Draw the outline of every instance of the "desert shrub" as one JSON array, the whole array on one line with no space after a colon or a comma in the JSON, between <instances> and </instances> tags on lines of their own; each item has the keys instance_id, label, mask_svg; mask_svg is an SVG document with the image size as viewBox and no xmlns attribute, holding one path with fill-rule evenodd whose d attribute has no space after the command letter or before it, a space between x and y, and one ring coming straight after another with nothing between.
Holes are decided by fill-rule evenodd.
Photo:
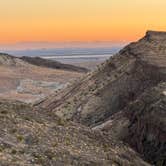
<instances>
[{"instance_id":1,"label":"desert shrub","mask_svg":"<svg viewBox=\"0 0 166 166\"><path fill-rule=\"evenodd\" d=\"M17 135L17 139L20 143L21 142L24 140L24 137L21 135Z\"/></svg>"}]
</instances>

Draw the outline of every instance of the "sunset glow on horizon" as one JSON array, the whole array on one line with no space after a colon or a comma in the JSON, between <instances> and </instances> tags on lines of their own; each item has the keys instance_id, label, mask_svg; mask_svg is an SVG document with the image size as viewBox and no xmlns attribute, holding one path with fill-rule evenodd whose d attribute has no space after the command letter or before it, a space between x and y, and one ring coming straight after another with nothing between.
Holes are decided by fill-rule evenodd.
<instances>
[{"instance_id":1,"label":"sunset glow on horizon","mask_svg":"<svg viewBox=\"0 0 166 166\"><path fill-rule=\"evenodd\" d=\"M20 0L0 0L0 18L1 22L0 35L0 43L12 43L26 41L45 41L52 42L59 41L57 42L70 41L129 41L136 40L144 35L147 30L155 30L166 31L166 23L165 19L166 13L166 1L164 0L90 0Z\"/></svg>"}]
</instances>

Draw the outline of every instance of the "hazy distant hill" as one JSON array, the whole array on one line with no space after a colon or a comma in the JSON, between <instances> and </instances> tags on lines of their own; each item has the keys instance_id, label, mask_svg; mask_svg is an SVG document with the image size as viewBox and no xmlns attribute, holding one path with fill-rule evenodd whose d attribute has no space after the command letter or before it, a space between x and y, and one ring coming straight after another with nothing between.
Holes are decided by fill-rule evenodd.
<instances>
[{"instance_id":1,"label":"hazy distant hill","mask_svg":"<svg viewBox=\"0 0 166 166\"><path fill-rule=\"evenodd\" d=\"M54 69L58 69L70 71L81 72L88 72L88 69L81 67L76 66L67 64L63 64L59 62L51 60L43 59L39 57L31 57L23 56L25 57L20 57L20 59L31 64L43 67L53 68Z\"/></svg>"},{"instance_id":2,"label":"hazy distant hill","mask_svg":"<svg viewBox=\"0 0 166 166\"><path fill-rule=\"evenodd\" d=\"M16 57L6 54L1 53L0 56L0 98L10 99L22 101L29 103L32 103L64 87L71 81L81 76L87 72L87 69L61 63L49 60L45 60L40 58L25 58L27 57L20 58Z\"/></svg>"},{"instance_id":3,"label":"hazy distant hill","mask_svg":"<svg viewBox=\"0 0 166 166\"><path fill-rule=\"evenodd\" d=\"M107 44L107 47L103 47L95 46L87 48L85 47L73 47L75 46L58 48L34 49L30 49L18 50L12 49L14 50L5 49L4 51L12 55L18 56L19 57L23 56L34 57L41 57L41 58L54 60L62 63L69 64L82 67L84 68L88 68L90 70L94 69L97 65L105 61L109 57L113 54L114 54L120 50L121 46L112 46ZM80 57L84 56L83 57L83 58Z\"/></svg>"},{"instance_id":4,"label":"hazy distant hill","mask_svg":"<svg viewBox=\"0 0 166 166\"><path fill-rule=\"evenodd\" d=\"M121 47L119 46L120 47L115 47L109 48L111 47L91 48L77 48L73 47L69 48L64 48L46 49L34 49L16 50L5 50L5 52L6 52L13 55L18 56L52 56L50 55L54 56L69 55L67 56L74 55L94 55L113 54L119 51Z\"/></svg>"}]
</instances>

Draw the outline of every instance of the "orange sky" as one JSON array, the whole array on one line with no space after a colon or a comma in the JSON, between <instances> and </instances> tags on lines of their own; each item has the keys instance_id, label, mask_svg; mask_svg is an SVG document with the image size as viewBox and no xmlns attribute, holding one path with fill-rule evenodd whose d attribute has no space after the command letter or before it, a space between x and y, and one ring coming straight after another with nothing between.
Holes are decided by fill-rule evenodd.
<instances>
[{"instance_id":1,"label":"orange sky","mask_svg":"<svg viewBox=\"0 0 166 166\"><path fill-rule=\"evenodd\" d=\"M97 41L126 41L135 40L143 35L147 29L156 30L166 30L166 0L0 0L0 19L1 23L0 32L0 43L8 43L26 41Z\"/></svg>"}]
</instances>

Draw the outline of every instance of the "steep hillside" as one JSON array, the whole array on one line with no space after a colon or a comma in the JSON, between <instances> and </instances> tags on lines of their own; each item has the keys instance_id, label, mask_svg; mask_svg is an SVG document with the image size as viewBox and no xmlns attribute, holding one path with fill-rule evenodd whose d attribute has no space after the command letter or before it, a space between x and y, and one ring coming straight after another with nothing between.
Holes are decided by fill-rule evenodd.
<instances>
[{"instance_id":1,"label":"steep hillside","mask_svg":"<svg viewBox=\"0 0 166 166\"><path fill-rule=\"evenodd\" d=\"M149 162L153 162L156 166L161 166L166 164L166 83L162 83L146 91L139 97L134 101L129 104L125 109L113 115L112 117L102 124L93 128L93 130L99 130L110 133L111 137L117 140L122 140L127 143L131 145L134 149L143 155L144 159L148 160Z\"/></svg>"},{"instance_id":2,"label":"steep hillside","mask_svg":"<svg viewBox=\"0 0 166 166\"><path fill-rule=\"evenodd\" d=\"M166 88L165 84L166 80L166 32L160 32L148 31L145 36L137 42L130 44L123 49L98 68L95 72L89 74L60 92L49 97L37 104L37 108L43 108L59 116L91 127L96 130L97 129L106 131L110 133L110 137L121 140L127 143L142 155L144 159L158 166L165 166L166 162L166 111L165 113L166 104L165 100Z\"/></svg>"},{"instance_id":3,"label":"steep hillside","mask_svg":"<svg viewBox=\"0 0 166 166\"><path fill-rule=\"evenodd\" d=\"M30 106L19 102L1 101L0 102L0 165L7 166L24 166L22 165L31 166L61 166L67 165L78 166L82 165L91 166L101 165L108 166L112 165L117 166L148 166L149 164L145 163L134 151L120 142L117 142L102 133L98 131L92 131L91 129L87 128L75 123L67 122L43 110L35 110Z\"/></svg>"},{"instance_id":4,"label":"steep hillside","mask_svg":"<svg viewBox=\"0 0 166 166\"><path fill-rule=\"evenodd\" d=\"M54 95L43 101L39 106L45 108L54 112L58 115L66 118L67 119L72 119L83 124L90 126L94 126L103 122L110 116L124 108L128 105L128 103L134 100L146 89L154 86L161 82L166 80L166 33L158 32L153 32L149 31L144 38L137 42L132 43L119 52L119 53L102 65L94 72L87 75L82 79L73 84L56 95Z\"/></svg>"}]
</instances>

